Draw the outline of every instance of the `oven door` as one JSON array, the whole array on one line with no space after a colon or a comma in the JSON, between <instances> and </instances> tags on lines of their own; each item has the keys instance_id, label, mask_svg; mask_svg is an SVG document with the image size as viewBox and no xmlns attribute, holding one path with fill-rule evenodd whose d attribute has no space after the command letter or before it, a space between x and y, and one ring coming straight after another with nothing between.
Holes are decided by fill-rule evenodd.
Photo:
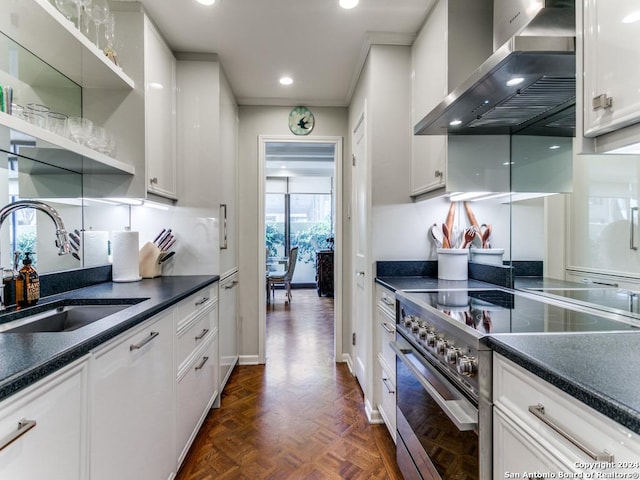
<instances>
[{"instance_id":1,"label":"oven door","mask_svg":"<svg viewBox=\"0 0 640 480\"><path fill-rule=\"evenodd\" d=\"M478 408L465 396L399 334L391 345L396 354L396 382L398 445L398 463L406 479L478 480L479 474Z\"/></svg>"}]
</instances>

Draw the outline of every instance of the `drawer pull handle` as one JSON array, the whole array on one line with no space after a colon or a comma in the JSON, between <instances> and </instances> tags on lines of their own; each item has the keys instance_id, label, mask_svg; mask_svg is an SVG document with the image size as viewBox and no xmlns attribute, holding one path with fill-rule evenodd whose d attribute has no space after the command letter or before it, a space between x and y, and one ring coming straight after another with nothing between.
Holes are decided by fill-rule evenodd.
<instances>
[{"instance_id":1,"label":"drawer pull handle","mask_svg":"<svg viewBox=\"0 0 640 480\"><path fill-rule=\"evenodd\" d=\"M209 329L205 328L199 335L195 336L195 340L197 341L200 340L206 336L206 335L209 331Z\"/></svg>"},{"instance_id":2,"label":"drawer pull handle","mask_svg":"<svg viewBox=\"0 0 640 480\"><path fill-rule=\"evenodd\" d=\"M152 331L148 336L137 344L134 344L130 345L130 351L136 350L140 349L150 342L159 335L159 332L154 332Z\"/></svg>"},{"instance_id":3,"label":"drawer pull handle","mask_svg":"<svg viewBox=\"0 0 640 480\"><path fill-rule=\"evenodd\" d=\"M199 306L203 304L209 300L209 297L202 297L201 299L195 302L195 306Z\"/></svg>"},{"instance_id":4,"label":"drawer pull handle","mask_svg":"<svg viewBox=\"0 0 640 480\"><path fill-rule=\"evenodd\" d=\"M536 405L532 405L528 407L529 412L539 419L583 452L593 460L600 462L614 462L614 456L605 450L603 453L595 453L570 434L561 427L555 424L545 413L545 407L540 404Z\"/></svg>"},{"instance_id":5,"label":"drawer pull handle","mask_svg":"<svg viewBox=\"0 0 640 480\"><path fill-rule=\"evenodd\" d=\"M388 306L395 306L395 302L391 300L386 297L381 297L381 301Z\"/></svg>"},{"instance_id":6,"label":"drawer pull handle","mask_svg":"<svg viewBox=\"0 0 640 480\"><path fill-rule=\"evenodd\" d=\"M238 281L236 280L234 280L230 283L225 285L224 289L230 289L235 287L238 283Z\"/></svg>"},{"instance_id":7,"label":"drawer pull handle","mask_svg":"<svg viewBox=\"0 0 640 480\"><path fill-rule=\"evenodd\" d=\"M21 419L18 423L18 429L1 440L0 441L0 451L7 447L23 435L36 426L36 421L34 420Z\"/></svg>"},{"instance_id":8,"label":"drawer pull handle","mask_svg":"<svg viewBox=\"0 0 640 480\"><path fill-rule=\"evenodd\" d=\"M381 322L380 325L385 329L387 333L391 334L395 333L395 326L393 326L387 322Z\"/></svg>"},{"instance_id":9,"label":"drawer pull handle","mask_svg":"<svg viewBox=\"0 0 640 480\"><path fill-rule=\"evenodd\" d=\"M389 394L395 394L395 389L391 387L389 382L387 378L383 377L382 376L382 381L387 389Z\"/></svg>"},{"instance_id":10,"label":"drawer pull handle","mask_svg":"<svg viewBox=\"0 0 640 480\"><path fill-rule=\"evenodd\" d=\"M206 363L209 359L210 358L206 356L204 357L203 357L201 361L195 368L196 371L202 369Z\"/></svg>"}]
</instances>

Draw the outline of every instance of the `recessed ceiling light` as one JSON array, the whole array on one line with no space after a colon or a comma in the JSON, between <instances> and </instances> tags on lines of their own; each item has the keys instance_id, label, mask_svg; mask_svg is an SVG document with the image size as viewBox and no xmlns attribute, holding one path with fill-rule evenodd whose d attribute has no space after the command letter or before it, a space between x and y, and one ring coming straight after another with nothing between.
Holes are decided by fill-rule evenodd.
<instances>
[{"instance_id":1,"label":"recessed ceiling light","mask_svg":"<svg viewBox=\"0 0 640 480\"><path fill-rule=\"evenodd\" d=\"M203 5L209 6L214 4L215 2L215 0L195 0L199 3Z\"/></svg>"},{"instance_id":2,"label":"recessed ceiling light","mask_svg":"<svg viewBox=\"0 0 640 480\"><path fill-rule=\"evenodd\" d=\"M293 79L291 77L285 76L281 78L280 78L279 82L283 85L290 85L293 83Z\"/></svg>"},{"instance_id":3,"label":"recessed ceiling light","mask_svg":"<svg viewBox=\"0 0 640 480\"><path fill-rule=\"evenodd\" d=\"M523 81L524 83L524 78L520 77L516 77L507 81L506 84L508 86L513 86L521 84Z\"/></svg>"},{"instance_id":4,"label":"recessed ceiling light","mask_svg":"<svg viewBox=\"0 0 640 480\"><path fill-rule=\"evenodd\" d=\"M463 121L457 119L452 121L448 124L451 126L457 126L461 124L462 122Z\"/></svg>"},{"instance_id":5,"label":"recessed ceiling light","mask_svg":"<svg viewBox=\"0 0 640 480\"><path fill-rule=\"evenodd\" d=\"M360 0L339 0L339 3L342 8L347 9L351 9L358 5L359 1Z\"/></svg>"}]
</instances>

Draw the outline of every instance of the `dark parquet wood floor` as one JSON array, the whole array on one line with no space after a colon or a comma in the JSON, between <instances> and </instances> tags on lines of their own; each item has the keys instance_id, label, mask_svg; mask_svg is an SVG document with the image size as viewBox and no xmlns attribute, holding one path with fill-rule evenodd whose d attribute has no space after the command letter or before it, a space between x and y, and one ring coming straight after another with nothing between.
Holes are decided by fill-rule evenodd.
<instances>
[{"instance_id":1,"label":"dark parquet wood floor","mask_svg":"<svg viewBox=\"0 0 640 480\"><path fill-rule=\"evenodd\" d=\"M289 305L284 305L284 293L277 290L275 304L268 306L267 325L266 366L236 366L221 398L221 408L210 412L178 474L177 480L340 479L401 479L395 460L395 446L385 426L368 424L364 411L362 390L344 363L336 363L333 357L333 298L318 297L315 290L293 290L293 302Z\"/></svg>"}]
</instances>

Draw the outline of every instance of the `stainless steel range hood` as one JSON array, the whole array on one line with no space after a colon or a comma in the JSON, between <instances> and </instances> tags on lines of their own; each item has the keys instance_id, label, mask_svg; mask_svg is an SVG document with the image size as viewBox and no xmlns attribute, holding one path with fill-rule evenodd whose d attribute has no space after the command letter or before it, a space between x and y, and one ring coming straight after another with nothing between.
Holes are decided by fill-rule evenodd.
<instances>
[{"instance_id":1,"label":"stainless steel range hood","mask_svg":"<svg viewBox=\"0 0 640 480\"><path fill-rule=\"evenodd\" d=\"M576 78L575 55L575 9L573 1L561 0L496 0L494 7L494 44L508 38L490 57L415 126L414 134L421 135L464 134L513 134L526 131L528 135L575 136L575 92Z\"/></svg>"}]
</instances>

